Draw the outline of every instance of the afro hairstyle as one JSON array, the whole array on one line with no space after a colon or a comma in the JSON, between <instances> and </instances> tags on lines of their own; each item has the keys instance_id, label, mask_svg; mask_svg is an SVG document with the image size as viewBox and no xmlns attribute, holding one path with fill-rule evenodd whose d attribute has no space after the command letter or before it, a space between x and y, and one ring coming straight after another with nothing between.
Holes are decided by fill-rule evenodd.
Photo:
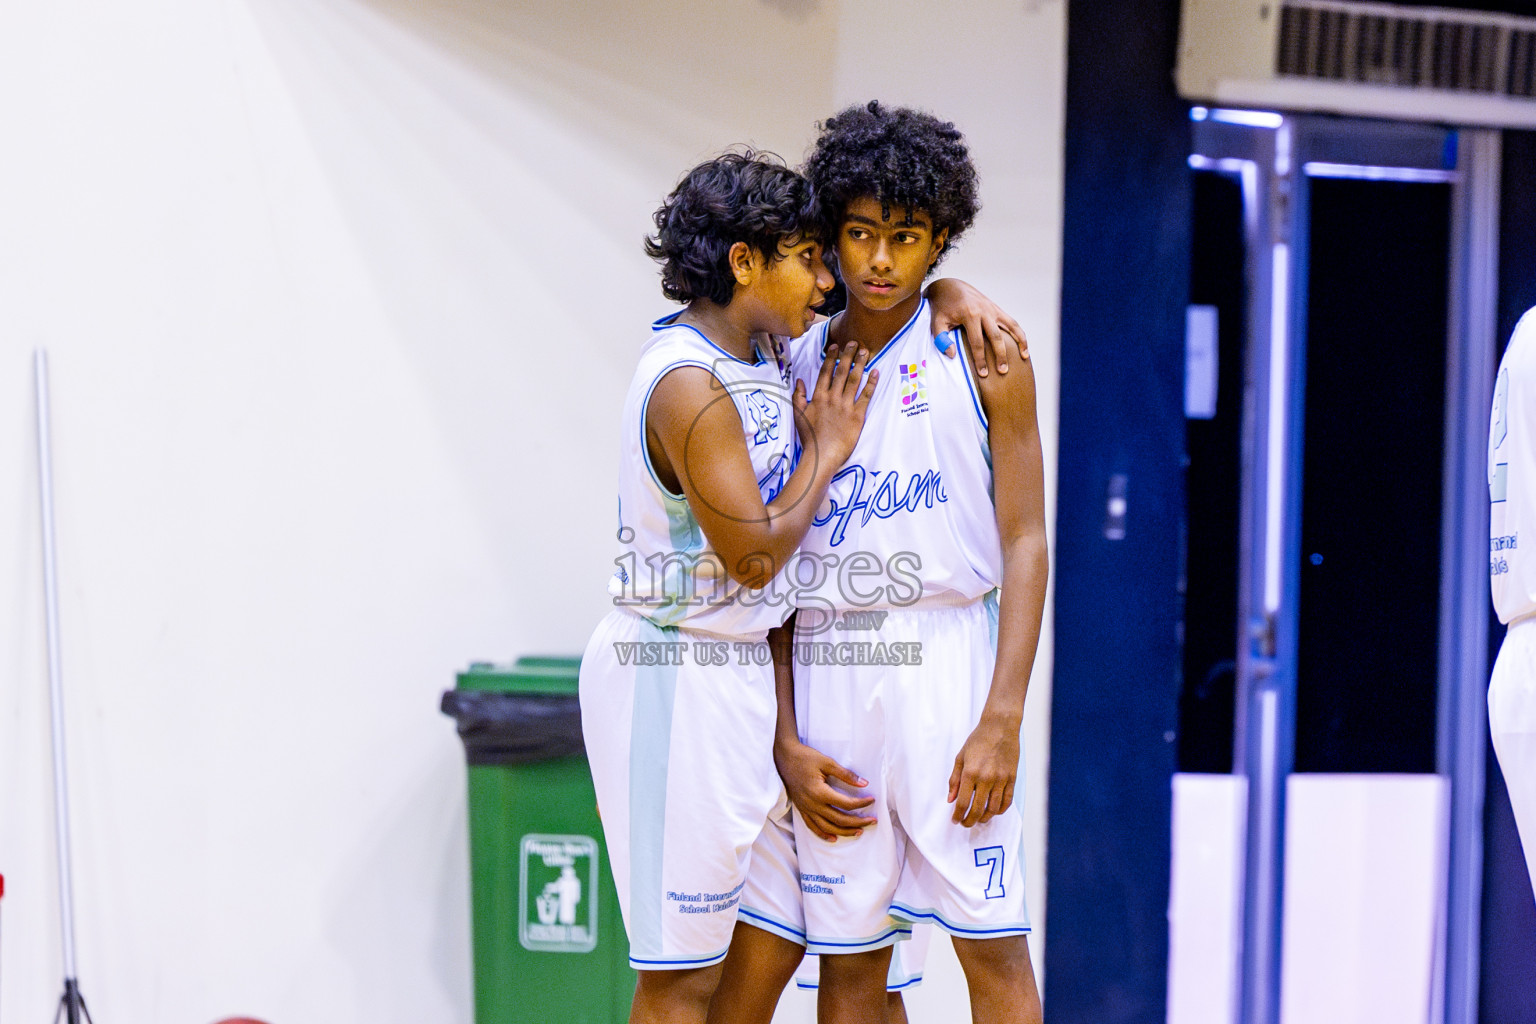
<instances>
[{"instance_id":1,"label":"afro hairstyle","mask_svg":"<svg viewBox=\"0 0 1536 1024\"><path fill-rule=\"evenodd\" d=\"M781 259L780 244L821 238L823 221L817 201L806 179L774 154L746 150L721 155L690 170L654 214L655 235L645 238L646 254L661 264L662 291L669 299L686 303L701 298L726 306L733 298L736 280L728 264L728 253L735 242L743 242L770 259Z\"/></svg>"},{"instance_id":2,"label":"afro hairstyle","mask_svg":"<svg viewBox=\"0 0 1536 1024\"><path fill-rule=\"evenodd\" d=\"M866 105L849 107L820 125L820 134L803 170L816 192L825 219L824 238L835 239L849 203L870 196L881 202L883 216L890 216L891 207L905 207L908 225L914 211L923 210L932 218L934 233L947 229L948 236L935 265L949 252L957 237L971 225L979 209L978 178L962 133L950 122L942 121L930 114L906 107L890 108L872 100Z\"/></svg>"}]
</instances>

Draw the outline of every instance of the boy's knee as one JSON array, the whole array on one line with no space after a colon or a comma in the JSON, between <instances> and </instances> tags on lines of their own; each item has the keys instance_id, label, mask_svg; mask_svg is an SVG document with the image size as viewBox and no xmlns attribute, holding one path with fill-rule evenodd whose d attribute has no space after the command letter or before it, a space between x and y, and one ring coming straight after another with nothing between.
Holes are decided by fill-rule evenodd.
<instances>
[{"instance_id":1,"label":"boy's knee","mask_svg":"<svg viewBox=\"0 0 1536 1024\"><path fill-rule=\"evenodd\" d=\"M661 970L640 972L637 984L638 994L645 998L675 1006L688 1006L703 1007L707 1006L719 982L720 966L716 965L712 967L671 971Z\"/></svg>"},{"instance_id":2,"label":"boy's knee","mask_svg":"<svg viewBox=\"0 0 1536 1024\"><path fill-rule=\"evenodd\" d=\"M845 954L823 955L820 960L821 985L852 985L869 982L871 978L877 980L883 992L892 953L891 946L878 949Z\"/></svg>"},{"instance_id":3,"label":"boy's knee","mask_svg":"<svg viewBox=\"0 0 1536 1024\"><path fill-rule=\"evenodd\" d=\"M1031 969L1026 935L986 939L963 939L956 936L953 943L957 957L968 975L974 970L994 977L1019 977Z\"/></svg>"}]
</instances>

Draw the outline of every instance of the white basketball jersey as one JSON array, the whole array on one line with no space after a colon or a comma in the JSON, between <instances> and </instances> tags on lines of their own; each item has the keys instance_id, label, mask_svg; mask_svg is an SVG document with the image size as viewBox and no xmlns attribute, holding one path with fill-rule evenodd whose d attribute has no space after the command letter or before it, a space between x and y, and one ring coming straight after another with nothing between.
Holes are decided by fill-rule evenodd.
<instances>
[{"instance_id":1,"label":"white basketball jersey","mask_svg":"<svg viewBox=\"0 0 1536 1024\"><path fill-rule=\"evenodd\" d=\"M797 558L787 569L799 608L850 609L903 607L923 602L954 604L976 600L1000 585L1002 575L1001 547L992 494L991 458L985 417L962 354L953 360L940 355L933 342L929 305L924 299L908 322L868 365L880 370L880 379L854 452L833 480ZM792 376L805 382L807 395L814 394L830 321L824 321L790 344ZM816 457L810 438L804 438L800 458Z\"/></svg>"},{"instance_id":2,"label":"white basketball jersey","mask_svg":"<svg viewBox=\"0 0 1536 1024\"><path fill-rule=\"evenodd\" d=\"M1495 387L1489 440L1490 534L1490 574L1492 597L1499 619L1504 623L1536 613L1536 560L1530 549L1536 542L1536 310L1527 312L1518 323L1502 360Z\"/></svg>"},{"instance_id":3,"label":"white basketball jersey","mask_svg":"<svg viewBox=\"0 0 1536 1024\"><path fill-rule=\"evenodd\" d=\"M678 367L697 366L709 370L720 386L720 400L734 403L764 504L778 495L792 469L794 438L793 410L787 383L788 364L776 351L758 352L756 362L748 363L731 356L692 326L675 323L676 313L654 323L624 401L619 466L619 554L608 591L615 601L663 627L684 627L726 635L754 635L780 625L792 607L772 587L754 592L731 580L720 557L713 552L684 496L667 492L655 475L647 451L644 417L654 387L665 374Z\"/></svg>"}]
</instances>

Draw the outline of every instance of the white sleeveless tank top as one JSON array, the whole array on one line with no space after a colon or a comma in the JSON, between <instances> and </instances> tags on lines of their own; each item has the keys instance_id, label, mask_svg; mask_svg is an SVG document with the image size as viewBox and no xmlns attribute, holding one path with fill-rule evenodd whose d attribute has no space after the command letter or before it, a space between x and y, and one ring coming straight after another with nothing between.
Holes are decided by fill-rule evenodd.
<instances>
[{"instance_id":1,"label":"white sleeveless tank top","mask_svg":"<svg viewBox=\"0 0 1536 1024\"><path fill-rule=\"evenodd\" d=\"M1536 613L1536 497L1536 310L1528 311L1518 323L1500 365L1493 402L1489 442L1490 532L1490 575L1492 599L1499 618L1504 624Z\"/></svg>"},{"instance_id":2,"label":"white sleeveless tank top","mask_svg":"<svg viewBox=\"0 0 1536 1024\"><path fill-rule=\"evenodd\" d=\"M663 627L683 627L729 636L755 636L782 623L792 608L772 586L756 592L731 581L719 556L713 552L683 494L670 493L656 477L647 451L644 417L654 387L665 374L678 367L697 366L708 370L720 385L720 400L733 402L742 424L744 439L765 505L778 495L792 469L795 436L787 363L776 349L758 352L756 362L744 362L725 352L692 326L675 323L676 313L655 322L624 400L619 468L618 558L608 589L615 602Z\"/></svg>"},{"instance_id":3,"label":"white sleeveless tank top","mask_svg":"<svg viewBox=\"0 0 1536 1024\"><path fill-rule=\"evenodd\" d=\"M970 603L1000 586L1002 575L1001 547L992 492L993 481L986 420L962 353L954 360L939 355L932 336L929 304L924 299L909 321L869 365L880 370L880 380L855 450L834 479L796 559L785 570L798 608L834 610ZM792 377L805 381L807 395L813 394L831 321L824 321L790 344ZM804 438L799 458L816 457L810 438Z\"/></svg>"}]
</instances>

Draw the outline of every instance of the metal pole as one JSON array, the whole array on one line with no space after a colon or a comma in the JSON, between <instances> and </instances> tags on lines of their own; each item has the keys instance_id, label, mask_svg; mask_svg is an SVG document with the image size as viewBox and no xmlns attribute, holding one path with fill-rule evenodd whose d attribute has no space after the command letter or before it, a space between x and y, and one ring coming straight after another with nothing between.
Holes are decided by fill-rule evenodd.
<instances>
[{"instance_id":1,"label":"metal pole","mask_svg":"<svg viewBox=\"0 0 1536 1024\"><path fill-rule=\"evenodd\" d=\"M52 737L60 909L65 981L63 1007L70 1024L77 1024L80 1000L76 980L75 948L64 715L52 488L48 372L46 351L37 348L34 353L39 481L51 705Z\"/></svg>"},{"instance_id":2,"label":"metal pole","mask_svg":"<svg viewBox=\"0 0 1536 1024\"><path fill-rule=\"evenodd\" d=\"M1457 146L1459 179L1453 189L1451 319L1448 335L1446 444L1443 522L1437 772L1449 779L1450 799L1446 928L1442 945L1444 1013L1431 1015L1447 1024L1477 1024L1479 1009L1484 798L1488 665L1487 533L1488 506L1483 442L1489 418L1491 383L1496 375L1499 180L1501 167L1501 134L1493 130L1461 130Z\"/></svg>"},{"instance_id":3,"label":"metal pole","mask_svg":"<svg viewBox=\"0 0 1536 1024\"><path fill-rule=\"evenodd\" d=\"M1261 237L1254 270L1268 275L1266 291L1249 298L1268 307L1251 312L1250 323L1263 323L1268 343L1253 345L1248 374L1255 392L1253 425L1245 427L1245 472L1252 472L1245 500L1248 522L1243 630L1238 639L1242 704L1235 770L1248 776L1248 799L1239 1020L1244 1024L1279 1024L1281 977L1286 787L1293 763L1295 706L1294 561L1302 410L1299 350L1304 341L1298 309L1304 309L1304 279L1296 273L1297 253L1305 252L1305 227L1297 211L1302 202L1293 154L1296 122L1288 116L1274 129L1271 167L1259 178L1267 185L1268 234Z\"/></svg>"}]
</instances>

